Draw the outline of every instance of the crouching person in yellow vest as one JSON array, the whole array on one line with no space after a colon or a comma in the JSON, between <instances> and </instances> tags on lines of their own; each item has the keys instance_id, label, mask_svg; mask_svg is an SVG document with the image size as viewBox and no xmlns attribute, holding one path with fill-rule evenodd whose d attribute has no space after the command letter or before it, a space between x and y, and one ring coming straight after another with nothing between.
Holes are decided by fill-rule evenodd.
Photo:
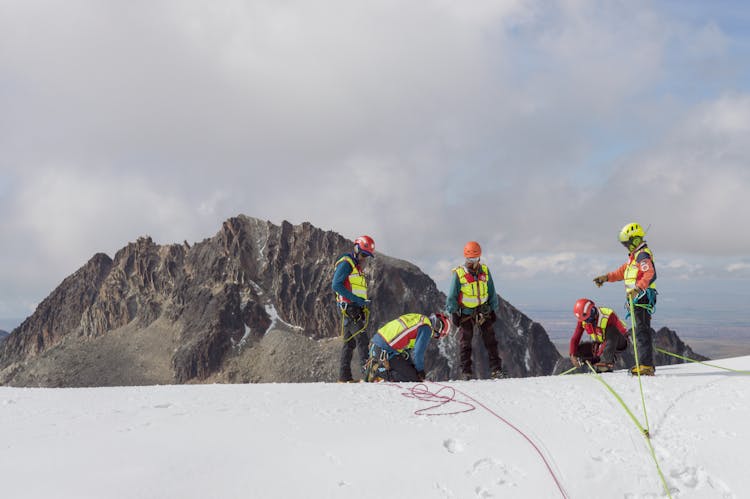
<instances>
[{"instance_id":1,"label":"crouching person in yellow vest","mask_svg":"<svg viewBox=\"0 0 750 499\"><path fill-rule=\"evenodd\" d=\"M389 322L380 328L370 341L370 355L365 367L367 374L367 382L380 381L411 382L423 381L425 377L424 358L427 347L431 338L444 338L450 330L450 322L447 316L441 313L435 313L428 316L409 312Z\"/></svg>"},{"instance_id":2,"label":"crouching person in yellow vest","mask_svg":"<svg viewBox=\"0 0 750 499\"><path fill-rule=\"evenodd\" d=\"M570 359L574 366L580 367L582 362L589 362L593 364L596 371L601 373L613 371L617 352L626 350L628 344L627 339L628 329L612 309L597 306L591 299L581 298L575 303L573 311L578 321L574 332L571 338L569 348ZM592 341L580 343L583 332L587 333Z\"/></svg>"}]
</instances>

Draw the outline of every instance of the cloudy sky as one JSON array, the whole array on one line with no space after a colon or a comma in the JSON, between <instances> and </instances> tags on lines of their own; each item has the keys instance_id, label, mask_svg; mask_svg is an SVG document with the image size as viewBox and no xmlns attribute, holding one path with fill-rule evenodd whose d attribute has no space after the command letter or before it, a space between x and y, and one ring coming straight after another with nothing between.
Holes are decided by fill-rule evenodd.
<instances>
[{"instance_id":1,"label":"cloudy sky","mask_svg":"<svg viewBox=\"0 0 750 499\"><path fill-rule=\"evenodd\" d=\"M621 226L634 220L650 228L647 238L656 255L662 303L697 306L708 303L746 308L750 285L750 139L750 7L746 2L533 0L315 1L81 1L3 0L0 11L0 318L25 318L50 291L97 252L113 253L140 235L151 235L159 244L201 240L217 233L223 220L240 213L272 221L309 222L353 239L363 232L374 236L379 251L417 263L442 285L468 239L481 241L501 293L519 307L566 306L580 296L597 293L590 278L623 262L626 255L616 239ZM610 285L612 299L622 300L622 287Z\"/></svg>"}]
</instances>

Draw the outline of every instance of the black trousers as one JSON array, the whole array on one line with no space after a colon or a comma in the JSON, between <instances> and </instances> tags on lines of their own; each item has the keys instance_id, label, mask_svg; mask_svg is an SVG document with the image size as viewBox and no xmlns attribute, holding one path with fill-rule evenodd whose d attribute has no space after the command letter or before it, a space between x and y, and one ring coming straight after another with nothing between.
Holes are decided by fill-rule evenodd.
<instances>
[{"instance_id":1,"label":"black trousers","mask_svg":"<svg viewBox=\"0 0 750 499\"><path fill-rule=\"evenodd\" d=\"M366 330L362 330L365 326L365 316L362 308L349 303L344 314L342 314L343 328L343 338L344 342L340 356L339 381L345 381L352 380L351 362L356 346L359 350L360 366L364 366L369 356L368 346L369 342L369 338Z\"/></svg>"},{"instance_id":2,"label":"black trousers","mask_svg":"<svg viewBox=\"0 0 750 499\"><path fill-rule=\"evenodd\" d=\"M604 346L600 357L598 354L600 347L599 343L588 341L580 343L577 348L576 352L576 356L584 362L588 361L593 364L600 362L613 364L615 361L615 352L626 350L628 343L626 337L618 332L614 333L608 332L604 342Z\"/></svg>"},{"instance_id":3,"label":"black trousers","mask_svg":"<svg viewBox=\"0 0 750 499\"><path fill-rule=\"evenodd\" d=\"M635 322L635 333L639 364L641 365L654 366L653 353L653 344L654 332L651 326L651 313L646 309L642 307L634 306ZM649 302L646 298L645 303ZM644 301L642 298L639 302Z\"/></svg>"},{"instance_id":4,"label":"black trousers","mask_svg":"<svg viewBox=\"0 0 750 499\"><path fill-rule=\"evenodd\" d=\"M417 371L412 362L400 356L396 356L389 360L390 370L390 380L396 382L415 382L419 381Z\"/></svg>"},{"instance_id":5,"label":"black trousers","mask_svg":"<svg viewBox=\"0 0 750 499\"><path fill-rule=\"evenodd\" d=\"M472 343L475 327L478 327L482 341L487 351L489 359L489 366L490 372L496 371L502 369L502 361L499 355L498 349L498 345L495 335L493 326L496 320L496 315L493 310L482 323L478 324L478 316L454 316L454 323L459 321L459 356L461 369L463 373L472 374L473 370L472 355Z\"/></svg>"}]
</instances>

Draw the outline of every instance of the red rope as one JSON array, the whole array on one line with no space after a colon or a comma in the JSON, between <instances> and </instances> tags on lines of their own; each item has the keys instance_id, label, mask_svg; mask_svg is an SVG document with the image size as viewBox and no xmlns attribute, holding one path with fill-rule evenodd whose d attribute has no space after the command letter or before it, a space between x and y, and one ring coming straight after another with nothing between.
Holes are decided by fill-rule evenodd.
<instances>
[{"instance_id":1,"label":"red rope","mask_svg":"<svg viewBox=\"0 0 750 499\"><path fill-rule=\"evenodd\" d=\"M488 407L466 393L451 387L433 382L432 383L442 388L437 393L449 387L454 393L459 393L479 406L514 430L524 438L534 449L544 463L549 473L552 477L559 491L564 498L569 498L560 481L553 470L552 467L540 449L532 439L520 429ZM463 413L467 411L459 411Z\"/></svg>"},{"instance_id":2,"label":"red rope","mask_svg":"<svg viewBox=\"0 0 750 499\"><path fill-rule=\"evenodd\" d=\"M431 392L428 386L423 383L420 383L413 386L406 391L401 393L403 396L425 402L437 402L433 405L422 409L415 410L414 414L419 415L434 416L453 415L476 410L475 406L467 402L455 400L455 395L456 391L453 387L447 386L442 387L436 392ZM464 407L454 410L435 411L442 408L451 402L454 402ZM448 393L447 395L441 395L444 391Z\"/></svg>"},{"instance_id":3,"label":"red rope","mask_svg":"<svg viewBox=\"0 0 750 499\"><path fill-rule=\"evenodd\" d=\"M403 390L402 395L406 397L428 402L437 402L433 405L414 411L415 415L435 416L454 415L475 410L476 406L470 403L454 399L457 392L482 408L514 430L528 442L540 457L555 483L563 498L568 498L567 494L549 462L539 447L529 436L516 426L487 406L464 392L456 389L452 386L431 382L433 384L441 388L433 393L425 383L419 383L408 388L399 383L383 383L389 386ZM454 402L463 406L463 409L432 412L438 409L442 408L450 402ZM444 390L448 395L443 395Z\"/></svg>"}]
</instances>

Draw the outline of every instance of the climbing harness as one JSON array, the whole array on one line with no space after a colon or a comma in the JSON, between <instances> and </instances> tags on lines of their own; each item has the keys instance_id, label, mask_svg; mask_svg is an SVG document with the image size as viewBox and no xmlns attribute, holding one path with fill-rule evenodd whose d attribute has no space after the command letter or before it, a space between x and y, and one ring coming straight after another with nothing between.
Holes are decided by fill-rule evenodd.
<instances>
[{"instance_id":1,"label":"climbing harness","mask_svg":"<svg viewBox=\"0 0 750 499\"><path fill-rule=\"evenodd\" d=\"M348 318L354 322L357 322L361 316L352 317L347 313L348 303L342 302L339 306L342 314L341 327L341 338L346 343L350 341L365 330L369 323L369 318L370 312L368 307L361 307L362 314L364 315L364 319L363 326L352 334L347 339L345 336L345 318Z\"/></svg>"},{"instance_id":2,"label":"climbing harness","mask_svg":"<svg viewBox=\"0 0 750 499\"><path fill-rule=\"evenodd\" d=\"M364 367L365 373L365 378L366 382L373 382L390 381L390 369L389 356L387 351L371 344L369 357Z\"/></svg>"}]
</instances>

